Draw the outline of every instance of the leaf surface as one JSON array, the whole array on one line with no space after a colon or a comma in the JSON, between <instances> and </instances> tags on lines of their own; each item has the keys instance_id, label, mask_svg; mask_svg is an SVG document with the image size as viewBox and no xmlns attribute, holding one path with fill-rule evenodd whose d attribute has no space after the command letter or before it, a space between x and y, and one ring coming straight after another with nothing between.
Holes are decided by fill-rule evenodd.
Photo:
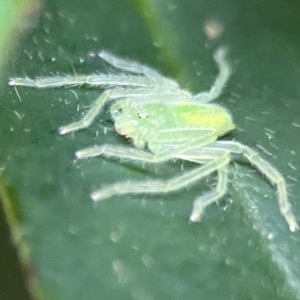
<instances>
[{"instance_id":1,"label":"leaf surface","mask_svg":"<svg viewBox=\"0 0 300 300\"><path fill-rule=\"evenodd\" d=\"M188 219L193 200L202 192L215 187L215 176L178 193L152 196L146 195L114 197L100 203L93 203L89 196L96 188L119 181L168 178L195 167L192 163L173 162L155 166L100 157L79 161L73 156L76 150L96 144L132 145L116 133L107 108L88 129L64 136L58 135L57 128L78 119L103 90L83 88L38 90L27 88L14 88L3 85L1 90L0 135L1 196L7 218L13 217L12 232L19 233L19 240L14 239L22 258L30 268L26 271L27 279L34 279L34 285L29 285L31 293L36 299L252 299L300 299L299 232L291 233L279 211L275 190L266 179L242 160L232 164L228 195L219 203L208 208L201 224L189 224ZM78 0L56 2L46 1L39 20L28 34L23 36L15 50L16 56L10 56L4 78L76 74L105 73L112 70L96 56L101 49L142 62L177 80L183 87L195 92L209 89L218 72L211 55L219 46L228 45L234 73L224 94L217 102L230 110L238 128L228 136L252 147L281 171L288 183L290 200L295 215L299 216L299 135L300 119L299 84L299 43L296 37L299 33L297 2L252 1L247 4L231 0L218 2L170 0L126 1L90 0L87 5Z\"/></svg>"}]
</instances>

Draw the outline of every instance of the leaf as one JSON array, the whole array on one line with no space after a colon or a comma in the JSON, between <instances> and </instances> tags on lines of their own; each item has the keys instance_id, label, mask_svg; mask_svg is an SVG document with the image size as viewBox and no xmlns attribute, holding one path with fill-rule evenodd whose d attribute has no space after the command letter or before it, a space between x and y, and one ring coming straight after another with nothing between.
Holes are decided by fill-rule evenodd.
<instances>
[{"instance_id":1,"label":"leaf","mask_svg":"<svg viewBox=\"0 0 300 300\"><path fill-rule=\"evenodd\" d=\"M128 141L116 133L107 110L88 129L61 137L57 131L59 127L79 118L101 91L84 87L80 88L45 90L18 88L16 92L6 85L2 90L2 109L0 113L0 164L3 176L0 192L8 220L13 216L15 223L10 225L13 232L17 230L20 238L16 245L28 265L27 279L35 284L29 286L32 295L37 299L231 299L299 299L299 233L291 233L279 211L274 188L258 173L242 160L232 164L228 195L219 203L208 208L201 224L189 224L188 219L194 197L215 185L214 177L179 193L154 196L144 195L115 197L101 203L93 203L89 196L92 191L104 185L128 179L168 178L196 166L188 163L175 162L157 166L144 166L134 162L122 162L101 157L89 160L77 161L74 156L76 150L95 144L129 145ZM296 37L299 32L296 0L291 7L285 2L253 1L248 3L231 1L216 2L171 0L167 1L89 1L88 5L79 0L55 2L47 1L36 26L16 47L17 59L10 59L5 77L42 76L107 72L107 66L96 55L102 49L145 63L178 80L182 86L196 92L209 89L218 72L211 55L218 46L227 45L230 49L230 58L235 72L224 94L218 101L232 112L237 128L228 138L236 139L256 149L285 175L289 186L290 201L295 215L300 215L297 203L300 159L298 155L299 107L299 43Z\"/></svg>"}]
</instances>

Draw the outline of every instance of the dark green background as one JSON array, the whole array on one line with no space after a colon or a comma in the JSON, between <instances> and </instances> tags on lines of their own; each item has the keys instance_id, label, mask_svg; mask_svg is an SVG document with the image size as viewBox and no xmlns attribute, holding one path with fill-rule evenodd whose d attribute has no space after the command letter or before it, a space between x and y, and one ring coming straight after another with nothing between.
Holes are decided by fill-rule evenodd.
<instances>
[{"instance_id":1,"label":"dark green background","mask_svg":"<svg viewBox=\"0 0 300 300\"><path fill-rule=\"evenodd\" d=\"M10 46L6 70L2 75L0 123L0 165L3 175L1 195L5 203L13 204L13 211L5 211L8 217L16 216L18 222L10 223L11 231L16 241L16 232L20 233L18 251L26 268L25 278L34 284L30 292L37 299L247 299L300 299L300 233L290 233L284 219L279 212L274 188L259 174L243 161L232 165L228 195L217 205L211 205L200 224L189 224L188 219L193 199L202 191L213 187L215 180L214 176L182 192L155 196L144 195L115 197L102 203L94 204L89 197L90 192L102 185L128 179L166 178L196 166L189 163L176 162L157 166L142 166L133 162L121 162L100 157L79 162L73 157L76 150L96 143L129 144L127 140L117 135L106 110L89 129L61 137L56 128L78 118L99 94L94 88L42 90L17 88L21 102L14 89L7 86L7 78L14 76L45 76L56 74L107 72L107 65L92 55L102 49L145 63L176 79L184 87L194 92L208 90L218 72L211 54L221 45L228 45L234 73L223 96L217 101L232 112L237 128L228 138L238 140L256 149L282 172L287 180L291 204L296 216L300 215L299 198L300 71L300 4L296 1L237 1L156 0L140 1L126 0L52 1L48 0L40 12L40 17L14 47ZM216 20L224 26L224 33L216 40L209 40L202 29L210 20ZM8 290L0 289L0 299L17 299L17 295L8 297ZM24 262L24 253L30 249L30 260ZM13 292L17 289L12 281L10 288ZM15 30L15 37L25 30Z\"/></svg>"}]
</instances>

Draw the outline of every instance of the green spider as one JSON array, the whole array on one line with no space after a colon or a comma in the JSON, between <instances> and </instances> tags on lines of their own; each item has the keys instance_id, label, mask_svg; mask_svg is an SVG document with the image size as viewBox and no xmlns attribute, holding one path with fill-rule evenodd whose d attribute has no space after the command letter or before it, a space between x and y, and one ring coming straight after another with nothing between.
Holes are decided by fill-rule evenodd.
<instances>
[{"instance_id":1,"label":"green spider","mask_svg":"<svg viewBox=\"0 0 300 300\"><path fill-rule=\"evenodd\" d=\"M107 89L102 93L82 119L59 129L61 135L88 127L94 120L108 101L115 100L115 104L112 105L110 111L115 123L115 129L119 134L132 139L136 148L107 145L100 145L84 149L76 152L77 158L82 159L101 155L151 163L159 163L175 159L191 161L200 165L194 169L167 180L129 181L115 183L97 190L91 194L91 198L95 201L106 199L114 195L147 193L151 194L172 192L186 187L217 171L218 175L218 181L215 190L200 195L194 202L190 220L194 222L200 221L206 207L221 198L226 193L228 182L228 166L232 159L230 154L235 153L241 154L277 187L279 206L281 213L286 220L292 233L298 229L298 225L290 207L287 195L286 183L282 175L256 152L247 146L235 141L218 141L217 139L235 128L230 114L222 106L208 103L219 97L231 74L231 68L226 58L227 48L221 47L214 53L214 58L220 69L220 73L210 91L193 95L189 92L181 89L175 81L163 76L153 69L133 61L125 60L102 50L99 56L114 67L124 72L116 75L108 74L98 74L87 76L59 76L33 79L25 78L11 78L9 82L10 86L26 86L38 88L45 88L82 85L86 84L92 86L103 86Z\"/></svg>"}]
</instances>

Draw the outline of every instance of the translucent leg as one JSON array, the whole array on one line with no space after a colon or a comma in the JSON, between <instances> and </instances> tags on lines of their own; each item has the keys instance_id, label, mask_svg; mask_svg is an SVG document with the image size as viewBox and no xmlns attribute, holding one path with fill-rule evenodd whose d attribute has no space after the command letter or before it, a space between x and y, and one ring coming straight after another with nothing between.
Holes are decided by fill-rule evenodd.
<instances>
[{"instance_id":1,"label":"translucent leg","mask_svg":"<svg viewBox=\"0 0 300 300\"><path fill-rule=\"evenodd\" d=\"M67 86L80 86L85 84L93 86L122 86L143 87L143 86L147 87L151 86L151 80L145 77L136 76L130 75L126 76L120 75L94 74L96 75L83 76L57 76L32 79L28 78L12 78L8 81L10 86L23 86L32 87L40 89L47 88L53 88Z\"/></svg>"},{"instance_id":2,"label":"translucent leg","mask_svg":"<svg viewBox=\"0 0 300 300\"><path fill-rule=\"evenodd\" d=\"M144 151L129 147L124 147L108 145L103 145L99 146L91 147L77 151L76 154L77 158L85 158L97 156L101 155L126 159L145 162L156 163L166 161L175 157L181 153L185 153L192 149L204 146L213 142L217 138L209 132L207 135L200 137L189 142L171 149L171 150L165 152L159 153L155 155L149 152Z\"/></svg>"},{"instance_id":3,"label":"translucent leg","mask_svg":"<svg viewBox=\"0 0 300 300\"><path fill-rule=\"evenodd\" d=\"M153 77L153 78L158 77L162 77L158 72L151 68L147 66L141 64L135 61L129 60L124 59L105 51L101 51L98 55L104 60L116 68L122 69L122 70L131 72L143 74L150 78Z\"/></svg>"},{"instance_id":4,"label":"translucent leg","mask_svg":"<svg viewBox=\"0 0 300 300\"><path fill-rule=\"evenodd\" d=\"M227 52L228 54L228 49L224 47L220 47L214 54L214 58L217 63L218 64L220 69L220 73L211 89L209 93L208 100L209 101L211 101L219 97L228 81L231 75L232 71L231 67L228 62L226 58Z\"/></svg>"},{"instance_id":5,"label":"translucent leg","mask_svg":"<svg viewBox=\"0 0 300 300\"><path fill-rule=\"evenodd\" d=\"M228 50L226 47L220 47L214 54L214 58L219 67L220 71L220 72L215 82L211 88L209 92L202 92L193 96L192 101L202 102L203 103L211 101L219 97L228 81L231 75L232 71L232 70L226 58L226 57Z\"/></svg>"},{"instance_id":6,"label":"translucent leg","mask_svg":"<svg viewBox=\"0 0 300 300\"><path fill-rule=\"evenodd\" d=\"M225 150L229 150L233 153L240 153L244 155L249 161L252 164L264 175L267 177L272 184L276 185L278 195L279 207L281 213L288 223L289 227L292 232L298 230L298 225L295 217L292 212L290 204L288 200L287 188L285 180L281 174L269 163L261 157L260 157L258 153L247 146L244 145L237 142L218 141L213 144L216 148Z\"/></svg>"},{"instance_id":7,"label":"translucent leg","mask_svg":"<svg viewBox=\"0 0 300 300\"><path fill-rule=\"evenodd\" d=\"M112 98L112 95L111 95L113 91L106 91L101 94L101 95L95 102L90 109L84 116L83 118L66 126L63 126L59 128L59 133L62 135L71 132L86 128L90 126L90 125L102 109L104 105L109 99L110 98Z\"/></svg>"},{"instance_id":8,"label":"translucent leg","mask_svg":"<svg viewBox=\"0 0 300 300\"><path fill-rule=\"evenodd\" d=\"M131 181L116 183L98 190L91 194L91 198L95 201L99 201L114 196L112 195L131 194L137 194L142 193L146 194L167 193L172 191L176 191L188 186L193 183L207 176L213 172L221 169L225 167L230 161L230 155L224 155L224 156L209 162L203 166L199 167L194 170L185 173L176 177L166 180L152 180L141 182L135 181Z\"/></svg>"},{"instance_id":9,"label":"translucent leg","mask_svg":"<svg viewBox=\"0 0 300 300\"><path fill-rule=\"evenodd\" d=\"M201 164L205 163L209 160L211 160L217 158L226 154L230 154L230 151L221 149L212 148L209 146L202 146L204 147L194 149L181 153L174 155L176 158Z\"/></svg>"},{"instance_id":10,"label":"translucent leg","mask_svg":"<svg viewBox=\"0 0 300 300\"><path fill-rule=\"evenodd\" d=\"M215 190L202 195L194 201L193 205L193 209L190 217L190 221L194 222L198 222L200 221L204 211L206 207L223 197L226 192L227 188L228 180L228 164L218 170L218 182Z\"/></svg>"}]
</instances>

